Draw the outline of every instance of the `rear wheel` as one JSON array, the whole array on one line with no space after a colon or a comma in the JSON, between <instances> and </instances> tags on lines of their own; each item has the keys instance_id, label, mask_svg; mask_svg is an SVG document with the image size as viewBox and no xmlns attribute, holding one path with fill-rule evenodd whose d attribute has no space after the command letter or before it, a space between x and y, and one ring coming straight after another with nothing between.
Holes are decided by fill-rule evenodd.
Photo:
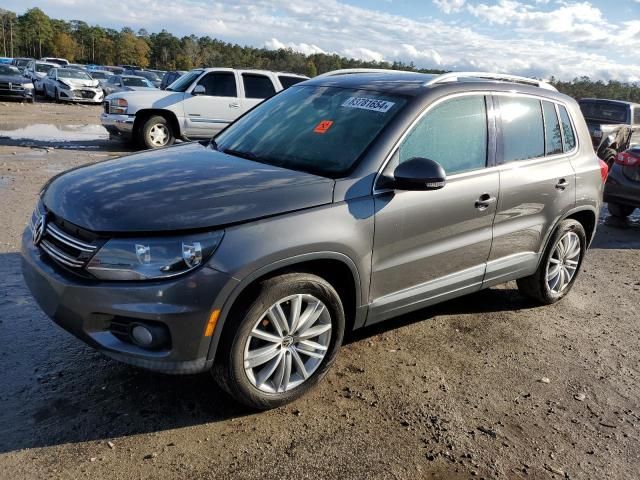
<instances>
[{"instance_id":1,"label":"rear wheel","mask_svg":"<svg viewBox=\"0 0 640 480\"><path fill-rule=\"evenodd\" d=\"M634 207L608 202L608 209L611 215L618 218L625 218L632 214L635 209Z\"/></svg>"},{"instance_id":2,"label":"rear wheel","mask_svg":"<svg viewBox=\"0 0 640 480\"><path fill-rule=\"evenodd\" d=\"M173 144L175 140L175 136L170 124L166 118L158 115L159 116L152 116L145 121L140 130L141 136L141 143L143 147L150 149L165 147Z\"/></svg>"},{"instance_id":3,"label":"rear wheel","mask_svg":"<svg viewBox=\"0 0 640 480\"><path fill-rule=\"evenodd\" d=\"M576 220L569 219L561 222L551 237L546 250L535 273L528 277L522 278L517 280L518 289L522 294L543 304L552 304L564 297L571 289L577 277L586 250L587 240L583 226Z\"/></svg>"},{"instance_id":4,"label":"rear wheel","mask_svg":"<svg viewBox=\"0 0 640 480\"><path fill-rule=\"evenodd\" d=\"M291 273L272 278L261 283L255 296L247 302L248 308L239 311L227 321L231 322L221 340L213 374L220 386L240 402L252 408L261 409L274 408L290 402L301 396L322 379L335 359L343 338L345 321L342 304L336 291L326 280L314 275L302 273Z\"/></svg>"}]
</instances>

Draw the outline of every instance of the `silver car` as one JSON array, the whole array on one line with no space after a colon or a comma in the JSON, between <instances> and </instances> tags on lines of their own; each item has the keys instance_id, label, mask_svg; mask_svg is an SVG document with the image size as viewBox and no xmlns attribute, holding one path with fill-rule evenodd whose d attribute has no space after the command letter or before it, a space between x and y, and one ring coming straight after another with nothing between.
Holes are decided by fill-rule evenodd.
<instances>
[{"instance_id":1,"label":"silver car","mask_svg":"<svg viewBox=\"0 0 640 480\"><path fill-rule=\"evenodd\" d=\"M59 102L65 101L76 102L99 103L103 102L104 94L98 81L93 79L87 72L70 68L52 68L47 74L43 82L45 96L53 99Z\"/></svg>"},{"instance_id":2,"label":"silver car","mask_svg":"<svg viewBox=\"0 0 640 480\"><path fill-rule=\"evenodd\" d=\"M31 60L27 65L24 71L24 75L32 80L36 93L44 93L44 87L43 82L50 70L59 66L57 64L45 62L37 60Z\"/></svg>"},{"instance_id":3,"label":"silver car","mask_svg":"<svg viewBox=\"0 0 640 480\"><path fill-rule=\"evenodd\" d=\"M131 75L114 75L109 77L103 85L105 96L113 93L129 91L152 90L158 90L150 81L143 77Z\"/></svg>"},{"instance_id":4,"label":"silver car","mask_svg":"<svg viewBox=\"0 0 640 480\"><path fill-rule=\"evenodd\" d=\"M540 304L554 304L571 292L598 223L606 167L596 157L578 104L546 83L514 76L473 72L432 75L392 71L338 72L299 83L265 100L225 128L209 142L192 142L88 165L55 177L43 190L22 240L23 272L27 284L44 311L57 323L109 357L145 368L174 373L212 372L219 384L238 401L256 408L273 408L298 398L323 378L336 358L345 332L516 279L521 292Z\"/></svg>"}]
</instances>

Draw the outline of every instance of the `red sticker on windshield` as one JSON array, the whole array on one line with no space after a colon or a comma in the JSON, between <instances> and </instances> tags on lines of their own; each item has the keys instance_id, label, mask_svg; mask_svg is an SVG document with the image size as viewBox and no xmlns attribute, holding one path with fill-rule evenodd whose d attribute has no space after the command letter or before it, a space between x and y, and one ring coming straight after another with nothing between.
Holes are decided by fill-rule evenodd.
<instances>
[{"instance_id":1,"label":"red sticker on windshield","mask_svg":"<svg viewBox=\"0 0 640 480\"><path fill-rule=\"evenodd\" d=\"M327 132L330 129L334 122L330 120L324 120L320 122L319 122L315 128L313 129L314 133L323 134Z\"/></svg>"}]
</instances>

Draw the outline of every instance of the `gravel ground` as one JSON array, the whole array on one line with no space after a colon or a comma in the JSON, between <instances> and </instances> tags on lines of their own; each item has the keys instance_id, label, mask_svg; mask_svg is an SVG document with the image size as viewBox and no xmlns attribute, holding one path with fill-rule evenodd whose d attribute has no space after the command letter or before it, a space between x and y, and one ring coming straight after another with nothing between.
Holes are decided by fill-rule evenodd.
<instances>
[{"instance_id":1,"label":"gravel ground","mask_svg":"<svg viewBox=\"0 0 640 480\"><path fill-rule=\"evenodd\" d=\"M60 171L127 152L126 146L106 140L97 126L100 108L73 105L0 103L0 358L0 479L62 478L159 479L384 478L637 479L640 463L640 259L640 218L620 225L605 215L574 291L558 305L538 308L519 296L512 283L368 328L349 339L324 382L304 398L285 408L258 414L240 408L219 391L208 375L173 377L149 373L104 358L53 324L38 308L23 284L19 263L19 238L43 182ZM37 133L48 132L56 125L75 133L64 143ZM44 125L20 134L15 131L34 124Z\"/></svg>"}]
</instances>

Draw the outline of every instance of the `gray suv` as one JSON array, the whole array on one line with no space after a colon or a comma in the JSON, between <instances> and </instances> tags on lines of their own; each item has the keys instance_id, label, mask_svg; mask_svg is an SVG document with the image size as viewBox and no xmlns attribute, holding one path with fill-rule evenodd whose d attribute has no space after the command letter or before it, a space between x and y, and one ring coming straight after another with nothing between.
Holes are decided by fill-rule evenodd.
<instances>
[{"instance_id":1,"label":"gray suv","mask_svg":"<svg viewBox=\"0 0 640 480\"><path fill-rule=\"evenodd\" d=\"M576 102L542 82L505 75L459 72L439 76L393 71L339 71L297 84L253 108L210 141L194 142L81 167L59 175L46 184L22 240L24 279L43 310L58 324L113 359L166 373L192 373L210 370L222 387L240 402L259 409L276 407L299 397L323 377L335 359L345 332L381 322L405 313L515 279L522 293L542 304L552 304L569 293L595 231L606 172L593 151L586 125Z\"/></svg>"}]
</instances>

